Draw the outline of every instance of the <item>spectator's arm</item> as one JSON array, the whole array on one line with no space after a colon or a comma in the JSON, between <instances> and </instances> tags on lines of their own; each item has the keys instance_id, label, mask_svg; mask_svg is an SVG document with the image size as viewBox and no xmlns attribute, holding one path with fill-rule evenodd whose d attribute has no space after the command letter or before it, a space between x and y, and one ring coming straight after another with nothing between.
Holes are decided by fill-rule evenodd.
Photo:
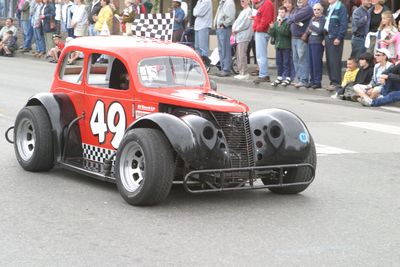
<instances>
[{"instance_id":1,"label":"spectator's arm","mask_svg":"<svg viewBox=\"0 0 400 267\"><path fill-rule=\"evenodd\" d=\"M305 8L303 8L299 9L297 13L292 16L291 15L291 20L293 23L297 23L301 22L308 21L312 18L313 14L312 8L308 6Z\"/></svg>"},{"instance_id":2,"label":"spectator's arm","mask_svg":"<svg viewBox=\"0 0 400 267\"><path fill-rule=\"evenodd\" d=\"M283 22L280 27L277 27L276 29L276 33L279 35L287 37L291 37L291 34L290 27L287 23ZM276 24L277 26L277 23L275 23L274 26L274 28Z\"/></svg>"},{"instance_id":3,"label":"spectator's arm","mask_svg":"<svg viewBox=\"0 0 400 267\"><path fill-rule=\"evenodd\" d=\"M356 9L353 13L352 17L352 21L355 26L356 26L356 30L362 27L367 23L368 19L366 20L365 21L365 16L362 16L361 12L356 12L360 10L358 9Z\"/></svg>"},{"instance_id":4,"label":"spectator's arm","mask_svg":"<svg viewBox=\"0 0 400 267\"><path fill-rule=\"evenodd\" d=\"M181 23L184 19L184 12L179 12L177 15L175 12L175 19L174 19L177 23Z\"/></svg>"},{"instance_id":5,"label":"spectator's arm","mask_svg":"<svg viewBox=\"0 0 400 267\"><path fill-rule=\"evenodd\" d=\"M343 40L346 34L347 30L347 21L348 15L347 10L343 4L342 3L342 7L339 11L338 18L339 16L339 34L336 38Z\"/></svg>"},{"instance_id":6,"label":"spectator's arm","mask_svg":"<svg viewBox=\"0 0 400 267\"><path fill-rule=\"evenodd\" d=\"M232 25L235 19L235 16L236 10L234 2L232 1L233 2L228 2L226 7L225 10L228 13L224 14L224 15L222 19L222 24L226 26L228 26Z\"/></svg>"},{"instance_id":7,"label":"spectator's arm","mask_svg":"<svg viewBox=\"0 0 400 267\"><path fill-rule=\"evenodd\" d=\"M310 30L318 34L322 34L324 30L325 18L326 17L322 17L320 21L319 27L315 27L317 26L313 25L312 20L310 21L309 28Z\"/></svg>"},{"instance_id":8,"label":"spectator's arm","mask_svg":"<svg viewBox=\"0 0 400 267\"><path fill-rule=\"evenodd\" d=\"M208 3L208 2L203 0L202 2L198 2L193 10L193 16L197 17L201 17L205 16L209 11L210 13L210 9Z\"/></svg>"}]
</instances>

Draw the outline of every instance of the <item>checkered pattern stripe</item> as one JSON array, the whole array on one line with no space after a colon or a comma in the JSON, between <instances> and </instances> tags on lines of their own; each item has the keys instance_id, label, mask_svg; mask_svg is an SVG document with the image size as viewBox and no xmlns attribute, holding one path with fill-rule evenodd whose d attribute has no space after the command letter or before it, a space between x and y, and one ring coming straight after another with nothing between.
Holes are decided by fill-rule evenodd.
<instances>
[{"instance_id":1,"label":"checkered pattern stripe","mask_svg":"<svg viewBox=\"0 0 400 267\"><path fill-rule=\"evenodd\" d=\"M107 159L115 152L115 150L111 150L83 143L82 145L83 149L83 158L89 160L102 163ZM115 159L115 155L112 160L113 164L114 164Z\"/></svg>"},{"instance_id":2,"label":"checkered pattern stripe","mask_svg":"<svg viewBox=\"0 0 400 267\"><path fill-rule=\"evenodd\" d=\"M141 37L153 38L162 40L166 41L168 40L172 40L173 28L174 16L169 13L159 13L155 14L140 14L139 19L135 19L132 25L132 34Z\"/></svg>"}]
</instances>

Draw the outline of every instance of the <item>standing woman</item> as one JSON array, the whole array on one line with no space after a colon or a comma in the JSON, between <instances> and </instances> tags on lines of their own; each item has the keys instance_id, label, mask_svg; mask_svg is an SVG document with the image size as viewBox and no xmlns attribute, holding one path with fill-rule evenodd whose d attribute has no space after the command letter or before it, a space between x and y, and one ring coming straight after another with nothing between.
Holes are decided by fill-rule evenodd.
<instances>
[{"instance_id":1,"label":"standing woman","mask_svg":"<svg viewBox=\"0 0 400 267\"><path fill-rule=\"evenodd\" d=\"M100 11L98 15L99 16L94 16L94 21L96 21L95 26L95 30L97 33L99 36L102 31L105 22L107 26L110 33L112 29L113 17L113 11L111 7L110 6L110 0L102 0L100 1L101 7Z\"/></svg>"},{"instance_id":2,"label":"standing woman","mask_svg":"<svg viewBox=\"0 0 400 267\"><path fill-rule=\"evenodd\" d=\"M55 31L56 31L55 16L55 9L54 4L49 1L51 0L43 0L43 5L41 10L40 17L42 24L42 29L43 29L46 52L50 51L50 50L53 46L53 41L52 37Z\"/></svg>"},{"instance_id":3,"label":"standing woman","mask_svg":"<svg viewBox=\"0 0 400 267\"><path fill-rule=\"evenodd\" d=\"M87 36L88 34L88 19L87 14L86 7L84 4L84 0L75 0L75 6L71 22L71 25L74 29L74 36L77 37Z\"/></svg>"},{"instance_id":4,"label":"standing woman","mask_svg":"<svg viewBox=\"0 0 400 267\"><path fill-rule=\"evenodd\" d=\"M321 88L322 74L322 70L323 66L322 61L324 50L324 46L322 45L324 38L324 34L325 16L322 15L324 10L322 4L318 3L313 6L314 17L311 20L307 30L307 32L309 35L309 48L310 70L310 84L313 89Z\"/></svg>"},{"instance_id":5,"label":"standing woman","mask_svg":"<svg viewBox=\"0 0 400 267\"><path fill-rule=\"evenodd\" d=\"M386 1L387 0L371 0L372 6L368 11L370 15L368 25L369 23L369 33L366 38L366 44L367 52L374 54L376 39L376 34L380 25L381 21L381 16L383 12L388 10L388 8L384 5Z\"/></svg>"},{"instance_id":6,"label":"standing woman","mask_svg":"<svg viewBox=\"0 0 400 267\"><path fill-rule=\"evenodd\" d=\"M235 21L232 27L232 31L236 38L237 47L236 54L237 61L239 69L239 75L237 75L233 78L240 79L249 79L247 60L247 49L250 41L251 41L253 34L252 26L252 22L249 18L252 14L252 10L249 4L250 0L241 0L241 5L243 9L240 13L238 17Z\"/></svg>"}]
</instances>

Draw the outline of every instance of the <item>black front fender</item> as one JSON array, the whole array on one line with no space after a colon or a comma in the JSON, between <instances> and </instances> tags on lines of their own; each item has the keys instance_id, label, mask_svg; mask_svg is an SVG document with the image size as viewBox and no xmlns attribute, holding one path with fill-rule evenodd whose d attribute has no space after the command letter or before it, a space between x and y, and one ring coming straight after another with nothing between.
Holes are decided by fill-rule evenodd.
<instances>
[{"instance_id":1,"label":"black front fender","mask_svg":"<svg viewBox=\"0 0 400 267\"><path fill-rule=\"evenodd\" d=\"M280 109L266 109L252 113L249 117L251 131L253 135L254 149L254 153L256 166L260 166L280 164L291 164L303 162L310 152L311 135L305 124L298 116L291 112Z\"/></svg>"},{"instance_id":2,"label":"black front fender","mask_svg":"<svg viewBox=\"0 0 400 267\"><path fill-rule=\"evenodd\" d=\"M213 123L197 115L186 115L179 118L170 114L164 113L154 113L140 118L128 127L127 130L138 128L158 128L164 133L173 148L182 159L192 167L197 169L212 168L223 168L229 166L230 163L228 153L221 149L224 138L220 133L221 131L215 127Z\"/></svg>"}]
</instances>

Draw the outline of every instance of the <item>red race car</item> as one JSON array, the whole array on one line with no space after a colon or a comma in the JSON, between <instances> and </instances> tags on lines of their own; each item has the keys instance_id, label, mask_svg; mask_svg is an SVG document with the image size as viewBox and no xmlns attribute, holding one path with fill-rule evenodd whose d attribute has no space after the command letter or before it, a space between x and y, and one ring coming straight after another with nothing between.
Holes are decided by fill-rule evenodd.
<instances>
[{"instance_id":1,"label":"red race car","mask_svg":"<svg viewBox=\"0 0 400 267\"><path fill-rule=\"evenodd\" d=\"M190 48L182 45L141 38L117 36L105 37L99 36L73 39L63 50L55 72L50 92L33 95L17 116L14 127L14 147L18 162L26 171L48 171L56 165L106 181L115 182L122 197L131 205L156 205L167 197L173 183L181 183L188 192L196 193L203 192L267 188L275 193L290 194L304 191L315 178L316 154L313 140L304 122L297 116L289 111L278 109L266 109L249 114L247 105L216 91L216 84L210 80L200 57Z\"/></svg>"}]
</instances>

